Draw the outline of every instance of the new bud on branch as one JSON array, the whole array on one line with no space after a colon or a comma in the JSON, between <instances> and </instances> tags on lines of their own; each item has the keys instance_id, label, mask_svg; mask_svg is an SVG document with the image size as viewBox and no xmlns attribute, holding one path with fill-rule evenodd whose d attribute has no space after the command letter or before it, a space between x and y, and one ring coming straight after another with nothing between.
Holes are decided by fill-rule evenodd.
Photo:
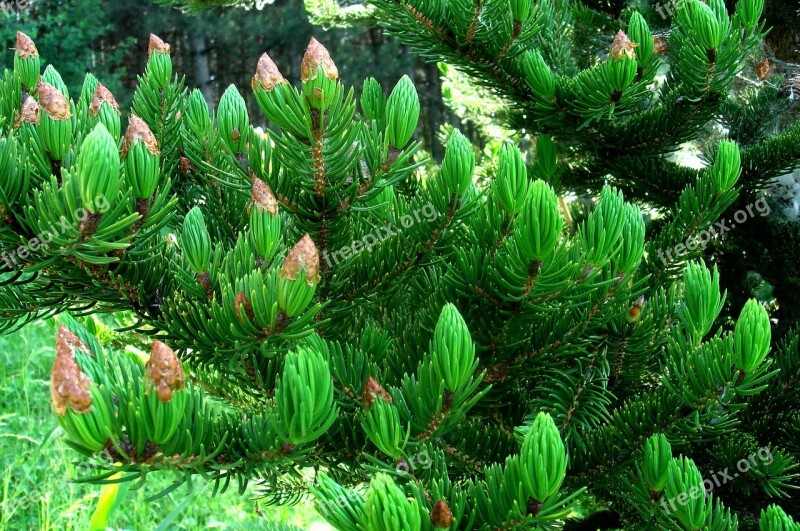
<instances>
[{"instance_id":1,"label":"new bud on branch","mask_svg":"<svg viewBox=\"0 0 800 531\"><path fill-rule=\"evenodd\" d=\"M251 85L254 91L263 90L270 92L278 85L284 83L288 83L279 71L277 66L267 53L263 53L258 62L255 74L251 81Z\"/></svg>"},{"instance_id":2,"label":"new bud on branch","mask_svg":"<svg viewBox=\"0 0 800 531\"><path fill-rule=\"evenodd\" d=\"M751 372L759 366L765 359L770 349L771 337L771 330L769 316L765 308L755 300L751 299L746 302L736 323L734 334L734 356L736 367L747 373Z\"/></svg>"},{"instance_id":3,"label":"new bud on branch","mask_svg":"<svg viewBox=\"0 0 800 531\"><path fill-rule=\"evenodd\" d=\"M58 416L66 413L68 409L80 413L89 413L92 409L92 401L90 392L91 380L82 372L75 359L74 352L79 349L86 350L85 346L77 336L61 324L58 329L56 340L56 357L51 374L51 394L53 407Z\"/></svg>"},{"instance_id":4,"label":"new bud on branch","mask_svg":"<svg viewBox=\"0 0 800 531\"><path fill-rule=\"evenodd\" d=\"M182 421L188 397L185 389L185 375L182 364L171 348L161 341L153 341L150 356L144 367L144 395L141 400L145 414L143 416L148 440L156 444L162 444L166 442L174 435Z\"/></svg>"},{"instance_id":5,"label":"new bud on branch","mask_svg":"<svg viewBox=\"0 0 800 531\"><path fill-rule=\"evenodd\" d=\"M506 142L502 147L500 152L496 185L497 196L504 210L510 215L516 215L521 209L527 194L528 180L527 170L520 150L514 145Z\"/></svg>"},{"instance_id":6,"label":"new bud on branch","mask_svg":"<svg viewBox=\"0 0 800 531\"><path fill-rule=\"evenodd\" d=\"M649 488L656 492L663 490L666 484L669 474L669 470L672 459L672 451L671 446L663 434L659 434L651 437L646 441L644 449L644 464L642 472L646 482Z\"/></svg>"},{"instance_id":7,"label":"new bud on branch","mask_svg":"<svg viewBox=\"0 0 800 531\"><path fill-rule=\"evenodd\" d=\"M628 33L630 37L631 44L635 49L636 58L639 66L642 67L649 63L654 53L655 43L646 21L639 12L634 12L628 24Z\"/></svg>"},{"instance_id":8,"label":"new bud on branch","mask_svg":"<svg viewBox=\"0 0 800 531\"><path fill-rule=\"evenodd\" d=\"M475 156L471 144L460 131L454 130L447 143L445 155L441 167L441 172L448 190L452 193L462 196L465 194L471 183L475 167Z\"/></svg>"},{"instance_id":9,"label":"new bud on branch","mask_svg":"<svg viewBox=\"0 0 800 531\"><path fill-rule=\"evenodd\" d=\"M41 82L37 85L37 92L42 113L37 127L37 131L42 143L52 160L62 160L66 154L72 141L73 131L71 118L72 114L67 99L61 91L49 83Z\"/></svg>"},{"instance_id":10,"label":"new bud on branch","mask_svg":"<svg viewBox=\"0 0 800 531\"><path fill-rule=\"evenodd\" d=\"M408 76L404 75L395 87L389 97L386 106L386 121L387 125L386 134L390 146L400 149L408 143L417 127L420 110L420 103L416 89Z\"/></svg>"},{"instance_id":11,"label":"new bud on branch","mask_svg":"<svg viewBox=\"0 0 800 531\"><path fill-rule=\"evenodd\" d=\"M311 107L321 111L327 110L334 98L337 89L339 74L338 70L325 47L312 37L302 61L300 70L304 93Z\"/></svg>"},{"instance_id":12,"label":"new bud on branch","mask_svg":"<svg viewBox=\"0 0 800 531\"><path fill-rule=\"evenodd\" d=\"M612 43L610 52L612 59L616 60L629 59L636 59L634 48L639 45L631 42L630 38L626 35L624 31L619 30Z\"/></svg>"},{"instance_id":13,"label":"new bud on branch","mask_svg":"<svg viewBox=\"0 0 800 531\"><path fill-rule=\"evenodd\" d=\"M417 501L406 497L402 489L396 485L388 474L380 472L372 479L364 508L364 515L366 522L366 528L372 530L420 530L422 523Z\"/></svg>"},{"instance_id":14,"label":"new bud on branch","mask_svg":"<svg viewBox=\"0 0 800 531\"><path fill-rule=\"evenodd\" d=\"M540 412L526 434L520 453L520 463L524 471L521 475L522 484L525 494L539 502L543 502L558 491L566 475L567 460L565 446L560 436L559 431L549 414Z\"/></svg>"},{"instance_id":15,"label":"new bud on branch","mask_svg":"<svg viewBox=\"0 0 800 531\"><path fill-rule=\"evenodd\" d=\"M143 120L132 114L125 135L123 146L123 155L127 179L130 184L136 199L146 199L152 197L159 182L160 172L160 154L156 139L149 127Z\"/></svg>"},{"instance_id":16,"label":"new bud on branch","mask_svg":"<svg viewBox=\"0 0 800 531\"><path fill-rule=\"evenodd\" d=\"M148 61L146 67L146 75L151 75L159 87L166 88L168 85L172 76L172 64L170 56L170 46L157 36L151 33L149 40L148 53Z\"/></svg>"},{"instance_id":17,"label":"new bud on branch","mask_svg":"<svg viewBox=\"0 0 800 531\"><path fill-rule=\"evenodd\" d=\"M294 317L303 311L308 305L313 297L316 286L320 279L319 270L320 265L318 250L307 233L289 252L281 268L278 281L278 305L288 317Z\"/></svg>"},{"instance_id":18,"label":"new bud on branch","mask_svg":"<svg viewBox=\"0 0 800 531\"><path fill-rule=\"evenodd\" d=\"M249 119L245 102L235 85L231 84L226 90L220 100L218 111L218 121L220 137L228 151L234 155L245 152L249 127Z\"/></svg>"},{"instance_id":19,"label":"new bud on branch","mask_svg":"<svg viewBox=\"0 0 800 531\"><path fill-rule=\"evenodd\" d=\"M75 445L91 453L105 448L109 438L116 428L116 422L110 397L98 383L92 381L84 372L78 362L78 355L88 358L90 354L88 347L71 331L63 325L59 325L56 340L56 357L51 374L51 394L53 407L57 415L57 419Z\"/></svg>"},{"instance_id":20,"label":"new bud on branch","mask_svg":"<svg viewBox=\"0 0 800 531\"><path fill-rule=\"evenodd\" d=\"M211 258L211 245L210 236L201 210L195 205L187 214L184 220L183 227L183 231L180 238L181 248L195 274L207 273L209 267Z\"/></svg>"},{"instance_id":21,"label":"new bud on branch","mask_svg":"<svg viewBox=\"0 0 800 531\"><path fill-rule=\"evenodd\" d=\"M443 308L437 323L430 349L436 375L445 382L445 388L450 391L454 391L469 381L478 364L475 354L475 347L464 319L453 304L448 303Z\"/></svg>"},{"instance_id":22,"label":"new bud on branch","mask_svg":"<svg viewBox=\"0 0 800 531\"><path fill-rule=\"evenodd\" d=\"M558 207L558 199L553 189L545 181L537 180L529 185L527 198L520 214L516 237L519 249L523 257L529 261L541 261L551 255L560 236L563 223Z\"/></svg>"},{"instance_id":23,"label":"new bud on branch","mask_svg":"<svg viewBox=\"0 0 800 531\"><path fill-rule=\"evenodd\" d=\"M84 208L92 214L98 214L98 204L102 204L96 198L105 198L109 201L114 201L120 186L120 158L116 143L102 123L98 123L91 133L86 137L81 146L76 165L80 194Z\"/></svg>"},{"instance_id":24,"label":"new bud on branch","mask_svg":"<svg viewBox=\"0 0 800 531\"><path fill-rule=\"evenodd\" d=\"M306 443L317 439L329 429L338 415L338 408L333 398L333 385L327 359L317 350L301 347L297 351L287 354L281 375L276 384L275 391L275 400L281 424L281 437L287 442L294 445Z\"/></svg>"},{"instance_id":25,"label":"new bud on branch","mask_svg":"<svg viewBox=\"0 0 800 531\"><path fill-rule=\"evenodd\" d=\"M106 87L99 83L98 83L94 92L89 108L89 114L92 116L98 116L102 105L107 104L112 108L115 113L119 115L120 113L118 105L113 95Z\"/></svg>"},{"instance_id":26,"label":"new bud on branch","mask_svg":"<svg viewBox=\"0 0 800 531\"><path fill-rule=\"evenodd\" d=\"M720 144L714 163L710 169L713 183L716 185L720 193L724 193L734 187L741 173L741 155L738 145L734 142L727 140L723 140Z\"/></svg>"},{"instance_id":27,"label":"new bud on branch","mask_svg":"<svg viewBox=\"0 0 800 531\"><path fill-rule=\"evenodd\" d=\"M268 213L272 216L276 216L278 212L278 206L277 201L269 186L265 182L258 178L254 178L251 190L252 207L262 212Z\"/></svg>"},{"instance_id":28,"label":"new bud on branch","mask_svg":"<svg viewBox=\"0 0 800 531\"><path fill-rule=\"evenodd\" d=\"M452 525L454 520L452 512L446 500L443 499L436 502L431 512L431 524L438 529L449 529Z\"/></svg>"},{"instance_id":29,"label":"new bud on branch","mask_svg":"<svg viewBox=\"0 0 800 531\"><path fill-rule=\"evenodd\" d=\"M28 96L25 100L22 106L20 115L18 117L15 126L19 127L23 123L27 123L35 126L39 122L40 112L40 106L32 96Z\"/></svg>"},{"instance_id":30,"label":"new bud on branch","mask_svg":"<svg viewBox=\"0 0 800 531\"><path fill-rule=\"evenodd\" d=\"M145 366L145 371L148 383L148 389L154 389L159 400L163 402L170 402L176 392L184 388L185 376L182 365L172 349L160 341L154 341L151 347L151 354Z\"/></svg>"},{"instance_id":31,"label":"new bud on branch","mask_svg":"<svg viewBox=\"0 0 800 531\"><path fill-rule=\"evenodd\" d=\"M38 51L34 43L29 36L17 30L16 39L14 63L14 71L19 77L23 85L26 89L30 90L37 86L40 76L40 59Z\"/></svg>"},{"instance_id":32,"label":"new bud on branch","mask_svg":"<svg viewBox=\"0 0 800 531\"><path fill-rule=\"evenodd\" d=\"M543 98L548 100L554 98L555 94L555 78L551 70L544 60L541 54L538 50L535 50L526 52L523 66L526 80L528 85L534 93Z\"/></svg>"},{"instance_id":33,"label":"new bud on branch","mask_svg":"<svg viewBox=\"0 0 800 531\"><path fill-rule=\"evenodd\" d=\"M370 409L377 400L382 400L391 404L392 400L391 396L377 380L371 376L369 376L366 381L364 387L364 391L362 395L362 399L365 409Z\"/></svg>"},{"instance_id":34,"label":"new bud on branch","mask_svg":"<svg viewBox=\"0 0 800 531\"><path fill-rule=\"evenodd\" d=\"M251 240L259 256L265 260L270 260L278 248L281 238L281 219L278 215L278 203L270 187L263 181L255 177L253 181L251 192L250 219L249 225Z\"/></svg>"},{"instance_id":35,"label":"new bud on branch","mask_svg":"<svg viewBox=\"0 0 800 531\"><path fill-rule=\"evenodd\" d=\"M88 110L89 117L96 119L94 122L99 121L103 123L111 134L114 139L118 138L120 134L120 111L117 103L112 93L102 84L98 83L94 92Z\"/></svg>"},{"instance_id":36,"label":"new bud on branch","mask_svg":"<svg viewBox=\"0 0 800 531\"><path fill-rule=\"evenodd\" d=\"M276 127L309 136L311 134L308 130L310 118L307 114L307 110L302 110L302 97L294 87L283 78L273 60L266 53L261 56L256 67L256 71L251 83L257 104L264 114ZM303 115L302 119L298 121L299 115Z\"/></svg>"}]
</instances>

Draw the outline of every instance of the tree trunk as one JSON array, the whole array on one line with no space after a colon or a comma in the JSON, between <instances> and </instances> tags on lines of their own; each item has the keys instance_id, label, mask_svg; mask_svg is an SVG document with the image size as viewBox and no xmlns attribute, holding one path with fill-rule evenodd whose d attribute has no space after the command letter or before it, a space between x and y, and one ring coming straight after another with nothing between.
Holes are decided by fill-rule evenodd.
<instances>
[{"instance_id":1,"label":"tree trunk","mask_svg":"<svg viewBox=\"0 0 800 531\"><path fill-rule=\"evenodd\" d=\"M191 49L193 73L195 78L195 86L200 90L208 104L210 109L214 110L214 100L211 81L209 63L209 52L204 34L193 28L189 39Z\"/></svg>"}]
</instances>

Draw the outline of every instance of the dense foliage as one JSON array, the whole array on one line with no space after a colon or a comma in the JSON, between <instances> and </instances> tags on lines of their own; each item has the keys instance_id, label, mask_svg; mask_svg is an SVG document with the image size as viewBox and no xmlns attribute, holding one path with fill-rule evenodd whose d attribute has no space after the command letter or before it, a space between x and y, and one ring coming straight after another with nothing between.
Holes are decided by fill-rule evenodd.
<instances>
[{"instance_id":1,"label":"dense foliage","mask_svg":"<svg viewBox=\"0 0 800 531\"><path fill-rule=\"evenodd\" d=\"M792 122L778 135L731 126L731 139L716 139L706 168L689 169L666 157L711 122L758 109L731 90L764 37L760 0L741 0L730 14L721 0L688 0L675 12L667 55L637 12L605 44L578 48L568 34L604 14L559 0L466 2L376 1L374 14L396 34L432 58L450 61L515 104L504 118L511 128L539 130L530 155L507 142L476 176L476 151L459 131L449 133L441 166L426 161L414 136L421 108L413 83L405 76L388 92L374 78L364 81L358 102L325 48L312 39L299 66L301 85L293 87L266 53L257 63L251 86L257 105L273 128L265 133L253 127L241 92L229 86L213 113L200 91L188 91L173 71L169 45L151 35L147 67L139 79L126 129L113 95L88 74L76 102L52 65L43 70L33 41L18 33L13 69L0 82L0 239L5 270L0 297L4 330L62 311L52 379L53 406L74 447L87 456L113 456L98 482L120 470L127 481L157 469L175 470L178 484L198 473L223 486L259 480L271 501L287 502L311 487L324 517L339 529L561 528L579 506L606 506L630 529L796 529L798 436L798 333L782 315L777 339L766 306L740 289L727 309L719 272L701 259L727 209L738 224L765 213L764 183L797 165L799 127ZM75 315L130 310L136 318L121 339L151 351L100 344ZM573 189L597 198L582 209L566 206L563 194ZM765 86L751 96L775 103L778 97Z\"/></svg>"}]
</instances>

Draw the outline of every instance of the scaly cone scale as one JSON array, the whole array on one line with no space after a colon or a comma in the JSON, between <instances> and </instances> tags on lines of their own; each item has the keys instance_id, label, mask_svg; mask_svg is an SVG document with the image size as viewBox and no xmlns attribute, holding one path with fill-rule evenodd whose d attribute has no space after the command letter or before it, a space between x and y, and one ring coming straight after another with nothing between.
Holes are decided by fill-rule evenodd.
<instances>
[{"instance_id":1,"label":"scaly cone scale","mask_svg":"<svg viewBox=\"0 0 800 531\"><path fill-rule=\"evenodd\" d=\"M39 123L40 115L40 106L32 96L28 96L23 103L20 114L16 117L15 127L20 127L23 123L27 123L35 126L35 125Z\"/></svg>"},{"instance_id":2,"label":"scaly cone scale","mask_svg":"<svg viewBox=\"0 0 800 531\"><path fill-rule=\"evenodd\" d=\"M254 91L261 89L270 92L280 84L288 83L277 68L277 66L267 53L263 53L258 62L255 74L251 81L251 85Z\"/></svg>"},{"instance_id":3,"label":"scaly cone scale","mask_svg":"<svg viewBox=\"0 0 800 531\"><path fill-rule=\"evenodd\" d=\"M610 52L611 56L614 60L629 59L636 59L635 48L640 45L632 43L625 31L619 30L612 43Z\"/></svg>"}]
</instances>

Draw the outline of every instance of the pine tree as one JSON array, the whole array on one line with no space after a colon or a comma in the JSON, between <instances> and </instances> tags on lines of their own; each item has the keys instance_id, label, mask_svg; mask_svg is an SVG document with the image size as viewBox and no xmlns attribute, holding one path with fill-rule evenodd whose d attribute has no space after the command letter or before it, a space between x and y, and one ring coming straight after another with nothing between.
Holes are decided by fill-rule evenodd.
<instances>
[{"instance_id":1,"label":"pine tree","mask_svg":"<svg viewBox=\"0 0 800 531\"><path fill-rule=\"evenodd\" d=\"M664 254L687 240L660 243L648 255L647 266L655 276L677 276L688 260L711 254L724 274L723 284L731 296L723 315L735 318L736 310L758 291L769 291L781 334L800 318L800 306L791 294L800 282L795 266L800 257L800 229L792 192L788 217L786 199L775 196L775 179L800 167L800 100L797 85L800 68L772 61L762 39L767 32L794 39L800 15L795 3L774 2L617 0L478 1L365 0L363 4L333 0L305 0L310 20L325 27L379 24L426 59L457 68L496 95L491 107L504 102L506 109L490 113L505 128L524 136L546 135L554 140L560 155L557 175L549 181L559 195L573 193L590 202L605 184L614 185L654 215L657 226L670 221L679 205L676 201L686 186L696 181L701 170L685 166L672 155L689 144L699 149L703 164L712 160L721 135L737 141L743 153L740 191L725 209L727 226L745 227L732 232L700 219L689 232L715 234L701 249L683 250L681 256ZM637 72L620 73L623 87L614 87L608 71L615 52L635 55ZM729 216L758 204L760 209L736 224ZM172 0L199 9L209 6L207 0ZM530 69L542 70L533 79ZM775 43L785 50L791 45Z\"/></svg>"},{"instance_id":2,"label":"pine tree","mask_svg":"<svg viewBox=\"0 0 800 531\"><path fill-rule=\"evenodd\" d=\"M705 266L695 236L718 220L743 189L754 155L728 140L719 141L708 168L691 173L639 153L668 151L678 139L670 124L695 133L718 99L761 38L759 2L744 0L730 19L720 2L689 1L670 40L677 58L674 84L656 109L647 109L657 65L647 45L652 37L641 16L614 40L609 59L574 74L554 73L546 58L529 43L557 42L564 14L554 3L491 2L481 17L454 1L449 12L403 8L421 27L443 19L468 30L430 52L447 55L450 43L469 54L503 53L499 62L458 63L475 76L499 76L548 118L544 123L572 130L576 150L564 154L548 134L539 137L531 160L512 142L502 147L487 179L475 179L476 151L458 131L450 133L440 167L423 159L414 137L420 106L413 83L404 77L388 93L372 78L364 82L358 102L324 47L313 39L301 63L301 87L291 86L266 54L256 66L251 89L272 130L264 132L252 126L241 93L231 85L212 115L204 98L173 74L168 45L153 35L146 70L140 78L125 130L113 95L89 74L75 103L52 65L43 72L34 43L19 33L13 66L0 81L0 241L3 247L2 326L8 332L34 319L60 314L51 386L55 413L77 453L113 457L96 482L121 471L125 480L142 479L149 470L174 470L177 486L198 473L224 488L259 481L269 501L288 503L310 488L324 517L337 528L367 530L561 528L579 506L609 506L629 529L795 529L798 444L795 377L800 372L797 331L774 349L769 313L756 299L741 304L731 322L720 318L726 298L717 268ZM681 194L664 222L646 225L641 209L642 179L604 181L613 168L639 163L667 166L683 179L666 182ZM567 176L585 172L599 198L587 214L573 218L558 197ZM130 311L135 321L107 341L85 314ZM786 135L767 138L759 159L775 171L791 144ZM696 248L663 268L653 266L657 252L693 242ZM739 466L743 458L748 470L729 484L714 472ZM301 470L315 468L311 481Z\"/></svg>"}]
</instances>

